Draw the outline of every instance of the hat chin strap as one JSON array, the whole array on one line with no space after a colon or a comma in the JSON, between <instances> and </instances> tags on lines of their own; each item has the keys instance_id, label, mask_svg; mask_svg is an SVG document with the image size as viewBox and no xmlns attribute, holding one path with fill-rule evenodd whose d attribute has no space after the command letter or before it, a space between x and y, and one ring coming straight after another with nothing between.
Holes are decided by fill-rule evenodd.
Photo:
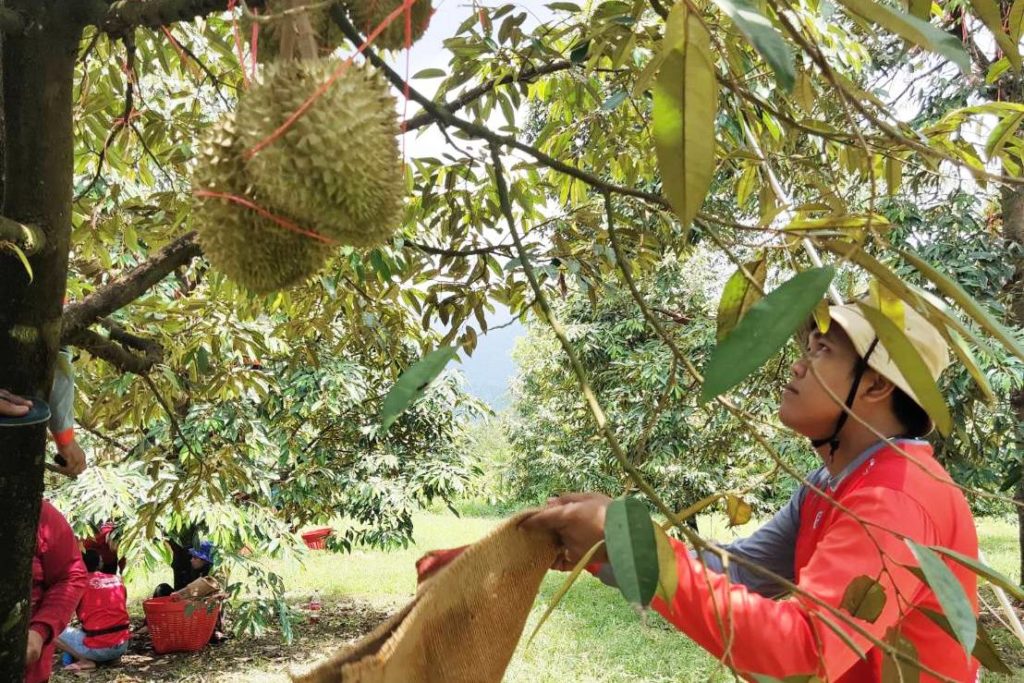
<instances>
[{"instance_id":1,"label":"hat chin strap","mask_svg":"<svg viewBox=\"0 0 1024 683\"><path fill-rule=\"evenodd\" d=\"M841 411L831 435L824 438L811 440L813 447L818 448L826 444L830 447L828 459L831 463L840 444L839 435L845 425L853 406L860 383L868 367L868 361L879 341L877 336L871 343L863 357L859 357L855 369L854 379L845 401L845 409Z\"/></svg>"}]
</instances>

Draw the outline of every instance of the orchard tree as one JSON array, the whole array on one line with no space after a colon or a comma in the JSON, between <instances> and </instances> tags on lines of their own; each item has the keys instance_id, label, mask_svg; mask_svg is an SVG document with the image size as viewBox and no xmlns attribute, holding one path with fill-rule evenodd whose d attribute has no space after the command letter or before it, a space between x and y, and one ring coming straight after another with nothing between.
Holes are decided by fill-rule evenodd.
<instances>
[{"instance_id":1,"label":"orchard tree","mask_svg":"<svg viewBox=\"0 0 1024 683\"><path fill-rule=\"evenodd\" d=\"M446 44L453 57L445 70L402 75L380 53L407 46L421 34L430 16L427 0L326 2L199 0L9 0L0 7L3 36L3 219L0 223L0 360L4 388L39 399L48 396L57 350L64 343L124 374L122 408L112 387L99 382L83 391L100 416L122 415L140 432L165 419L173 433L161 447L180 456L206 427L201 413L188 432L174 421L278 384L250 370L266 345L284 339L316 365L357 337L376 368L389 371L403 400L381 407L384 428L438 373L457 345L472 351L494 301L550 324L576 379L581 398L610 451L635 486L700 546L631 461L549 299L564 288L604 297L603 276L615 272L680 375L748 434L781 470L791 471L747 406L758 399L745 379L780 348L827 294L838 299L873 279L879 333L908 305L939 326L983 394L992 393L976 353L1024 358L1021 335L916 252L917 240L893 241L894 224L879 208L884 195L903 193L912 201L965 181L979 192L1000 190L1006 219L1021 188L1019 73L1020 9L984 0L912 4L906 9L871 0L678 3L608 0L584 7L557 1L539 21L513 4L476 4ZM0 430L2 487L12 561L0 575L4 678L21 676L30 563L43 477L44 434L41 428ZM717 308L720 341L700 368L636 283L665 260L682 255L698 236L737 268ZM914 96L922 115L908 119L898 90L944 79L1000 83L998 92L943 99ZM954 429L948 406L929 377L905 370L944 436ZM441 158L417 156L410 132L437 126L448 142ZM770 321L754 353L742 352L757 321ZM420 107L400 124L392 117L402 96ZM419 92L421 79L444 77L433 100ZM879 640L888 657L907 663L913 656ZM408 367L410 340L427 355ZM923 289L943 295L955 308L938 307ZM990 145L971 134L991 126ZM995 62L979 44L1001 50Z\"/></svg>"}]
</instances>

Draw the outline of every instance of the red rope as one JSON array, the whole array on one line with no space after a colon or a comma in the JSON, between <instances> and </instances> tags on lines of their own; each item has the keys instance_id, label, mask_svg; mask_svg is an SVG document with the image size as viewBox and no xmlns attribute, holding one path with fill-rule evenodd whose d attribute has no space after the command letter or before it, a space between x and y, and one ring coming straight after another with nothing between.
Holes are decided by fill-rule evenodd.
<instances>
[{"instance_id":1,"label":"red rope","mask_svg":"<svg viewBox=\"0 0 1024 683\"><path fill-rule=\"evenodd\" d=\"M276 215L246 198L235 195L207 190L196 190L193 195L201 197L224 199L249 209L270 220L282 227L295 233L310 237L329 245L336 245L337 241L313 231L303 228L295 223L284 218Z\"/></svg>"},{"instance_id":2,"label":"red rope","mask_svg":"<svg viewBox=\"0 0 1024 683\"><path fill-rule=\"evenodd\" d=\"M411 21L411 7L418 0L403 0L402 4L388 15L367 37L354 53L344 60L337 70L322 84L287 118L285 122L268 136L253 147L245 152L245 158L251 158L278 139L299 119L309 110L312 106L350 67L356 55L361 54L398 16L404 12L408 13Z\"/></svg>"}]
</instances>

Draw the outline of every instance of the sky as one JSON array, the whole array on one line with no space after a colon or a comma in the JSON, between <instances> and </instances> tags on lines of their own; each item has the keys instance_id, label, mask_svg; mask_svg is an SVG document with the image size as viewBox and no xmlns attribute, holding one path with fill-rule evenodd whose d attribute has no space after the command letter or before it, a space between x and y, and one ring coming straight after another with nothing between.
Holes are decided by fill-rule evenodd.
<instances>
[{"instance_id":1,"label":"sky","mask_svg":"<svg viewBox=\"0 0 1024 683\"><path fill-rule=\"evenodd\" d=\"M516 341L526 333L523 327L517 320L507 327L479 335L477 347L472 356L460 355L461 364L456 366L465 376L468 390L491 405L496 411L504 408L508 402L507 387L516 370L511 354ZM471 4L456 0L440 0L434 2L435 12L423 37L407 52L394 53L389 60L392 67L407 78L429 67L447 70L450 54L443 46L443 41L454 35L471 10ZM444 139L435 126L431 126L418 133L409 135L405 141L405 154L410 157L441 157L441 153L448 147ZM526 28L550 15L551 11L538 0L527 0L516 4L534 17L526 23ZM506 307L496 304L495 311L487 316L488 327L498 327L509 322L512 316ZM426 95L433 96L443 78L411 79L412 86ZM400 101L399 108L408 118L420 111L417 105L410 103L406 109Z\"/></svg>"}]
</instances>

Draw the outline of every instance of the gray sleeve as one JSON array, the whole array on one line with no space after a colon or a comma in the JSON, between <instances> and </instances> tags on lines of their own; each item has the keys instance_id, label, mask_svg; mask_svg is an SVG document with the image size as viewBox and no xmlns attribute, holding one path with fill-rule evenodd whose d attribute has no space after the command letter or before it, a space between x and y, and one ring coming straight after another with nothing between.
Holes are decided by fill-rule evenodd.
<instances>
[{"instance_id":1,"label":"gray sleeve","mask_svg":"<svg viewBox=\"0 0 1024 683\"><path fill-rule=\"evenodd\" d=\"M794 562L795 548L800 522L800 508L807 491L806 485L800 485L786 504L764 525L748 537L720 546L732 553L757 564L790 581L794 579ZM768 597L777 597L785 593L786 589L772 580L736 563L731 561L728 573L731 581L745 586L752 591ZM712 552L691 550L689 554L696 559L702 559L706 567L718 573L723 573L724 565L719 556ZM604 583L610 586L616 586L615 579L610 563L605 563L595 575ZM823 468L810 474L807 479L816 485L821 485L827 476Z\"/></svg>"},{"instance_id":2,"label":"gray sleeve","mask_svg":"<svg viewBox=\"0 0 1024 683\"><path fill-rule=\"evenodd\" d=\"M69 355L65 352L61 352L58 356L53 384L51 390L49 402L51 413L49 427L52 434L56 435L66 431L74 426L74 404L75 390L74 377Z\"/></svg>"},{"instance_id":3,"label":"gray sleeve","mask_svg":"<svg viewBox=\"0 0 1024 683\"><path fill-rule=\"evenodd\" d=\"M785 506L776 513L769 521L750 536L722 546L726 550L757 564L791 581L794 577L794 555L800 520L800 507L806 492L806 486L800 486ZM786 589L772 580L732 561L727 569L731 580L767 597L779 597ZM712 552L705 551L700 554L707 567L722 574L723 564L720 558ZM819 473L815 472L810 478L814 481Z\"/></svg>"}]
</instances>

